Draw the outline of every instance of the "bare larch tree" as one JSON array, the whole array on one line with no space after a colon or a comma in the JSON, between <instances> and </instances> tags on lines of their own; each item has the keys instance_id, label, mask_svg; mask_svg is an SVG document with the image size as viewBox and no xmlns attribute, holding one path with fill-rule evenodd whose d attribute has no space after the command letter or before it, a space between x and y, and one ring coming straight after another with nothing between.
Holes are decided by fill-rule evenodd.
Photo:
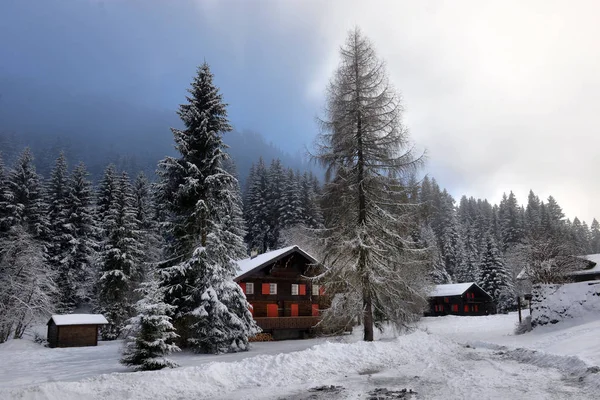
<instances>
[{"instance_id":1,"label":"bare larch tree","mask_svg":"<svg viewBox=\"0 0 600 400\"><path fill-rule=\"evenodd\" d=\"M403 110L399 96L389 82L384 63L378 58L370 41L356 28L350 31L345 45L340 49L341 61L327 89L327 98L324 118L320 120L321 132L316 142L316 159L326 170L326 181L323 192L324 215L327 227L320 238L326 271L319 278L334 301L324 319L338 322L361 318L364 325L364 341L373 341L374 326L383 321L390 321L400 328L419 316L426 302L425 261L426 251L416 249L413 242L408 238L413 225L412 210L415 206L403 201L407 177L421 166L424 157L415 156L407 131L402 122Z\"/></svg>"}]
</instances>

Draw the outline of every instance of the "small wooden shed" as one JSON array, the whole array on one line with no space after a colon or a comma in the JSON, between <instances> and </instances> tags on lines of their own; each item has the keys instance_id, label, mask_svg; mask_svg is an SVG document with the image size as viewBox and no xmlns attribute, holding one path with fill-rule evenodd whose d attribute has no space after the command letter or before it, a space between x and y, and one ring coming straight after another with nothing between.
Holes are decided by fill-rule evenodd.
<instances>
[{"instance_id":1,"label":"small wooden shed","mask_svg":"<svg viewBox=\"0 0 600 400\"><path fill-rule=\"evenodd\" d=\"M98 342L98 330L100 325L109 324L104 316L100 314L69 314L67 315L53 315L47 323L48 328L47 335L48 342L50 348L61 347L73 347L96 346Z\"/></svg>"}]
</instances>

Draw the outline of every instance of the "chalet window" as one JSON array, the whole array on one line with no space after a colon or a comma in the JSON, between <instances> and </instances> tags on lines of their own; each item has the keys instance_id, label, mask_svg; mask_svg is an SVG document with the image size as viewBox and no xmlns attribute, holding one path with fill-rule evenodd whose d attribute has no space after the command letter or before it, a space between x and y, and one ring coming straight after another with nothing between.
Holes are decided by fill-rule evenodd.
<instances>
[{"instance_id":1,"label":"chalet window","mask_svg":"<svg viewBox=\"0 0 600 400\"><path fill-rule=\"evenodd\" d=\"M320 295L320 285L312 285L312 294L313 296L317 296Z\"/></svg>"},{"instance_id":2,"label":"chalet window","mask_svg":"<svg viewBox=\"0 0 600 400\"><path fill-rule=\"evenodd\" d=\"M449 302L449 298L448 297L444 297L444 302L447 303Z\"/></svg>"},{"instance_id":3,"label":"chalet window","mask_svg":"<svg viewBox=\"0 0 600 400\"><path fill-rule=\"evenodd\" d=\"M270 294L270 284L268 283L263 283L261 292L263 295L267 295Z\"/></svg>"},{"instance_id":4,"label":"chalet window","mask_svg":"<svg viewBox=\"0 0 600 400\"><path fill-rule=\"evenodd\" d=\"M464 312L467 312L465 313L469 312L469 305L464 305Z\"/></svg>"},{"instance_id":5,"label":"chalet window","mask_svg":"<svg viewBox=\"0 0 600 400\"><path fill-rule=\"evenodd\" d=\"M292 284L291 287L291 294L294 295L298 295L299 293L298 286L300 285L296 284Z\"/></svg>"},{"instance_id":6,"label":"chalet window","mask_svg":"<svg viewBox=\"0 0 600 400\"><path fill-rule=\"evenodd\" d=\"M248 294L254 294L254 286L252 282L248 282L246 283L245 284L245 293Z\"/></svg>"},{"instance_id":7,"label":"chalet window","mask_svg":"<svg viewBox=\"0 0 600 400\"><path fill-rule=\"evenodd\" d=\"M299 295L304 296L302 295L306 295L306 284L299 284L298 287L299 291Z\"/></svg>"},{"instance_id":8,"label":"chalet window","mask_svg":"<svg viewBox=\"0 0 600 400\"><path fill-rule=\"evenodd\" d=\"M452 312L458 312L458 304L452 304L451 308Z\"/></svg>"},{"instance_id":9,"label":"chalet window","mask_svg":"<svg viewBox=\"0 0 600 400\"><path fill-rule=\"evenodd\" d=\"M264 295L273 295L277 294L277 284L275 283L263 283L261 293Z\"/></svg>"},{"instance_id":10,"label":"chalet window","mask_svg":"<svg viewBox=\"0 0 600 400\"><path fill-rule=\"evenodd\" d=\"M476 303L474 306L474 311L477 312L478 312L478 306Z\"/></svg>"}]
</instances>

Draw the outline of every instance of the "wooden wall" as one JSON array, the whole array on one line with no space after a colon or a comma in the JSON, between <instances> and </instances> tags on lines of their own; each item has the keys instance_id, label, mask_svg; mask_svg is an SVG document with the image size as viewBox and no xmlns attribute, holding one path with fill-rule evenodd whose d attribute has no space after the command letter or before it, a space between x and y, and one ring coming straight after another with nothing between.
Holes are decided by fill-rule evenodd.
<instances>
[{"instance_id":1,"label":"wooden wall","mask_svg":"<svg viewBox=\"0 0 600 400\"><path fill-rule=\"evenodd\" d=\"M50 347L73 347L96 346L98 337L98 325L76 325L56 326L52 321L48 327L48 338Z\"/></svg>"}]
</instances>

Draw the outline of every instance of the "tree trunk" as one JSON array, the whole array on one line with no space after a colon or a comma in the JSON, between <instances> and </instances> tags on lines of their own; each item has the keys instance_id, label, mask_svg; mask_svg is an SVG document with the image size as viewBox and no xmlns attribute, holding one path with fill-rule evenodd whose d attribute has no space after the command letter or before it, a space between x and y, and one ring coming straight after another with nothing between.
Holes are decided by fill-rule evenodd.
<instances>
[{"instance_id":1,"label":"tree trunk","mask_svg":"<svg viewBox=\"0 0 600 400\"><path fill-rule=\"evenodd\" d=\"M355 47L354 62L356 90L356 115L357 129L356 133L357 139L358 199L359 212L358 225L360 232L366 223L366 197L364 185L364 165L365 163L363 149L363 131L360 98L360 92L361 90L359 82L360 78L359 73L358 52L357 54L358 45L357 38L355 35ZM371 290L367 262L367 257L364 248L359 248L359 263L358 268L362 275L363 305L364 341L374 341L374 331Z\"/></svg>"}]
</instances>

